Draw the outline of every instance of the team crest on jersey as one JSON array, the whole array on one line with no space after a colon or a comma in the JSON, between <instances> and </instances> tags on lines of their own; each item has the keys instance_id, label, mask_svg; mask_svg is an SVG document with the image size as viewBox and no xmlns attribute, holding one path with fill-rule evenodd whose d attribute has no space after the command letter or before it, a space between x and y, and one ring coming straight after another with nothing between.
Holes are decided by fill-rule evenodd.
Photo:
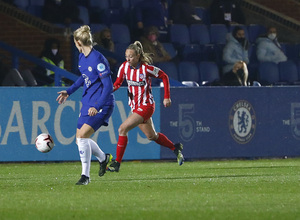
<instances>
[{"instance_id":1,"label":"team crest on jersey","mask_svg":"<svg viewBox=\"0 0 300 220\"><path fill-rule=\"evenodd\" d=\"M140 73L139 76L140 79L144 79L144 74Z\"/></svg>"},{"instance_id":2,"label":"team crest on jersey","mask_svg":"<svg viewBox=\"0 0 300 220\"><path fill-rule=\"evenodd\" d=\"M97 66L98 71L102 72L103 71L105 70L105 65L103 63L99 63Z\"/></svg>"},{"instance_id":3,"label":"team crest on jersey","mask_svg":"<svg viewBox=\"0 0 300 220\"><path fill-rule=\"evenodd\" d=\"M92 67L90 65L88 68L89 73L90 72L92 71Z\"/></svg>"},{"instance_id":4,"label":"team crest on jersey","mask_svg":"<svg viewBox=\"0 0 300 220\"><path fill-rule=\"evenodd\" d=\"M230 111L229 120L229 127L231 135L236 142L240 144L245 144L249 142L253 137L255 133L256 127L256 117L255 112L252 106L248 101L244 100L239 100L233 105Z\"/></svg>"}]
</instances>

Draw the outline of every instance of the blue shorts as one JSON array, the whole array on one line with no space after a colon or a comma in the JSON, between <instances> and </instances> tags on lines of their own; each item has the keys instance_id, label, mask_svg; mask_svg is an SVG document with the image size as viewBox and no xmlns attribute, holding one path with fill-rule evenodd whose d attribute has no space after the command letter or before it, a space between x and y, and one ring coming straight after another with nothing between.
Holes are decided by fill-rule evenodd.
<instances>
[{"instance_id":1,"label":"blue shorts","mask_svg":"<svg viewBox=\"0 0 300 220\"><path fill-rule=\"evenodd\" d=\"M114 109L114 105L109 105L103 107L101 112L94 116L90 116L86 115L84 116L80 115L80 116L77 123L77 128L79 129L81 128L83 124L87 124L91 126L94 130L95 131L99 129L102 125L107 127L109 119L112 114Z\"/></svg>"}]
</instances>

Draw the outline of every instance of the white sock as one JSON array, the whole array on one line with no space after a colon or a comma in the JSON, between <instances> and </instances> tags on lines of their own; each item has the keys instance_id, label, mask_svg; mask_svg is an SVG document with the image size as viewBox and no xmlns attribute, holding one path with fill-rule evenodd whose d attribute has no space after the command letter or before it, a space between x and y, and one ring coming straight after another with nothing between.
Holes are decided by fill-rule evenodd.
<instances>
[{"instance_id":1,"label":"white sock","mask_svg":"<svg viewBox=\"0 0 300 220\"><path fill-rule=\"evenodd\" d=\"M92 154L97 158L99 162L103 162L106 158L105 153L103 152L95 141L91 139L89 139L89 141L91 148Z\"/></svg>"},{"instance_id":2,"label":"white sock","mask_svg":"<svg viewBox=\"0 0 300 220\"><path fill-rule=\"evenodd\" d=\"M80 157L82 166L82 175L84 175L88 177L90 177L90 173L91 157L91 147L89 143L89 138L77 138L77 143Z\"/></svg>"}]
</instances>

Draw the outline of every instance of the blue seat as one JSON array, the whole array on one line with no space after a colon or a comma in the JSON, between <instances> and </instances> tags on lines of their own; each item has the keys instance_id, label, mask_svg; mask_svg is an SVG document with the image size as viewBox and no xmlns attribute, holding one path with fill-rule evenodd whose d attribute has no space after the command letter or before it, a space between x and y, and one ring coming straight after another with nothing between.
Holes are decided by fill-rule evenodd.
<instances>
[{"instance_id":1,"label":"blue seat","mask_svg":"<svg viewBox=\"0 0 300 220\"><path fill-rule=\"evenodd\" d=\"M90 8L93 9L97 8L98 9L108 9L110 5L109 6L109 1L107 0L89 0Z\"/></svg>"},{"instance_id":2,"label":"blue seat","mask_svg":"<svg viewBox=\"0 0 300 220\"><path fill-rule=\"evenodd\" d=\"M216 44L225 44L226 42L228 31L228 30L225 24L211 24L209 29L210 33L210 35L211 43Z\"/></svg>"},{"instance_id":3,"label":"blue seat","mask_svg":"<svg viewBox=\"0 0 300 220\"><path fill-rule=\"evenodd\" d=\"M201 58L201 45L197 44L185 44L182 50L181 56L181 60L187 61L191 61L196 62L200 60Z\"/></svg>"},{"instance_id":4,"label":"blue seat","mask_svg":"<svg viewBox=\"0 0 300 220\"><path fill-rule=\"evenodd\" d=\"M112 24L110 27L112 35L112 39L114 42L115 43L122 43L129 44L131 40L130 33L128 26L124 24Z\"/></svg>"},{"instance_id":5,"label":"blue seat","mask_svg":"<svg viewBox=\"0 0 300 220\"><path fill-rule=\"evenodd\" d=\"M248 34L250 43L255 43L256 39L261 35L266 33L266 29L263 25L257 24L251 24L249 25L248 26Z\"/></svg>"},{"instance_id":6,"label":"blue seat","mask_svg":"<svg viewBox=\"0 0 300 220\"><path fill-rule=\"evenodd\" d=\"M88 9L86 7L82 6L78 6L79 10L79 17L83 22L83 24L88 25L89 25L90 21L89 18L90 18Z\"/></svg>"},{"instance_id":7,"label":"blue seat","mask_svg":"<svg viewBox=\"0 0 300 220\"><path fill-rule=\"evenodd\" d=\"M173 62L160 62L159 64L158 62L156 66L166 73L169 77L170 78L175 80L180 81L177 67L175 63Z\"/></svg>"},{"instance_id":8,"label":"blue seat","mask_svg":"<svg viewBox=\"0 0 300 220\"><path fill-rule=\"evenodd\" d=\"M300 46L299 46L300 44L299 44L285 43L287 44L281 44L283 48L284 46L284 51L286 55L289 60L297 61L300 60Z\"/></svg>"},{"instance_id":9,"label":"blue seat","mask_svg":"<svg viewBox=\"0 0 300 220\"><path fill-rule=\"evenodd\" d=\"M115 43L115 53L121 56L121 57L126 57L125 56L125 52L128 46L128 44L126 43ZM125 60L125 58L124 58L124 62Z\"/></svg>"},{"instance_id":10,"label":"blue seat","mask_svg":"<svg viewBox=\"0 0 300 220\"><path fill-rule=\"evenodd\" d=\"M162 44L164 48L168 53L171 57L171 58L175 58L176 57L178 53L176 49L175 48L172 43L169 43L166 42L162 43Z\"/></svg>"},{"instance_id":11,"label":"blue seat","mask_svg":"<svg viewBox=\"0 0 300 220\"><path fill-rule=\"evenodd\" d=\"M204 85L208 83L210 83L220 79L220 76L219 69L216 63L212 61L202 61L200 62L199 62L198 66L201 79L201 84Z\"/></svg>"},{"instance_id":12,"label":"blue seat","mask_svg":"<svg viewBox=\"0 0 300 220\"><path fill-rule=\"evenodd\" d=\"M18 8L26 11L28 7L30 4L29 0L14 0L14 2L13 2Z\"/></svg>"},{"instance_id":13,"label":"blue seat","mask_svg":"<svg viewBox=\"0 0 300 220\"><path fill-rule=\"evenodd\" d=\"M285 82L288 84L299 84L299 78L298 73L297 66L295 62L291 60L289 60L287 61L278 63L279 73L280 80L281 82Z\"/></svg>"},{"instance_id":14,"label":"blue seat","mask_svg":"<svg viewBox=\"0 0 300 220\"><path fill-rule=\"evenodd\" d=\"M184 81L193 81L199 83L201 79L200 80L200 75L196 64L195 63L195 62L186 61L182 61L178 63L178 69L179 77L181 82Z\"/></svg>"},{"instance_id":15,"label":"blue seat","mask_svg":"<svg viewBox=\"0 0 300 220\"><path fill-rule=\"evenodd\" d=\"M195 43L203 45L206 44L210 44L210 36L209 31L207 26L203 24L192 24L189 29L190 33L191 43Z\"/></svg>"},{"instance_id":16,"label":"blue seat","mask_svg":"<svg viewBox=\"0 0 300 220\"><path fill-rule=\"evenodd\" d=\"M92 33L96 33L101 31L106 28L108 27L104 24L94 23L93 23L91 24L90 25L90 26Z\"/></svg>"},{"instance_id":17,"label":"blue seat","mask_svg":"<svg viewBox=\"0 0 300 220\"><path fill-rule=\"evenodd\" d=\"M258 68L258 78L259 82L263 85L275 85L279 84L280 80L279 73L279 69L277 64L273 62L260 62Z\"/></svg>"},{"instance_id":18,"label":"blue seat","mask_svg":"<svg viewBox=\"0 0 300 220\"><path fill-rule=\"evenodd\" d=\"M71 31L74 31L79 28L79 27L83 25L84 24L78 23L71 23L70 25Z\"/></svg>"},{"instance_id":19,"label":"blue seat","mask_svg":"<svg viewBox=\"0 0 300 220\"><path fill-rule=\"evenodd\" d=\"M36 6L44 6L45 0L30 0L30 5L33 6L33 5Z\"/></svg>"},{"instance_id":20,"label":"blue seat","mask_svg":"<svg viewBox=\"0 0 300 220\"><path fill-rule=\"evenodd\" d=\"M170 26L170 42L176 47L174 48L179 48L185 45L190 44L190 38L189 31L187 25L181 24L174 24Z\"/></svg>"}]
</instances>

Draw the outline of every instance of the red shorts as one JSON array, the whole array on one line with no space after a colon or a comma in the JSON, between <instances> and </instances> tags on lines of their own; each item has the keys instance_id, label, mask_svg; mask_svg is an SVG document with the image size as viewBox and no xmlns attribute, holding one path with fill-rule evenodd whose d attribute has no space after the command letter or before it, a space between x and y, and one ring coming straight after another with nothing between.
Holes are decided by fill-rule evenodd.
<instances>
[{"instance_id":1,"label":"red shorts","mask_svg":"<svg viewBox=\"0 0 300 220\"><path fill-rule=\"evenodd\" d=\"M153 114L155 110L155 104L151 104L153 105L144 106L140 106L132 111L134 112L132 113L135 113L143 117L144 121L145 122L150 119Z\"/></svg>"}]
</instances>

